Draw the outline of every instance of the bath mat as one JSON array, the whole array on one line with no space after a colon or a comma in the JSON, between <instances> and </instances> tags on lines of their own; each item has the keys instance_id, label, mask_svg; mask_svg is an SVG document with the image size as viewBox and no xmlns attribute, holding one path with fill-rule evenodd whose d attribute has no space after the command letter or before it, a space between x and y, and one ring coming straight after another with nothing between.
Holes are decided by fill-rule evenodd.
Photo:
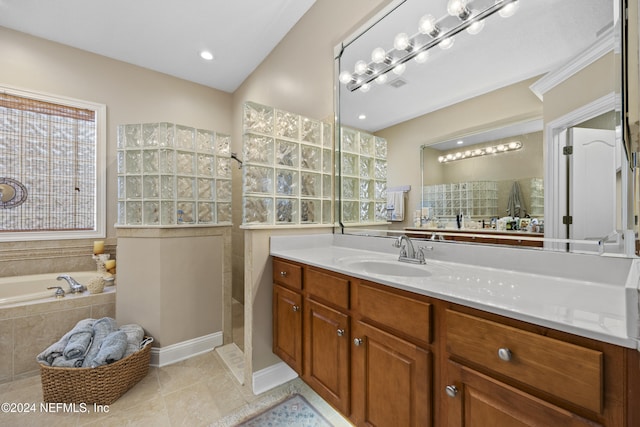
<instances>
[{"instance_id":1,"label":"bath mat","mask_svg":"<svg viewBox=\"0 0 640 427\"><path fill-rule=\"evenodd\" d=\"M244 384L244 354L235 343L232 343L216 348L216 351L220 356L225 364L233 374L240 384Z\"/></svg>"},{"instance_id":2,"label":"bath mat","mask_svg":"<svg viewBox=\"0 0 640 427\"><path fill-rule=\"evenodd\" d=\"M294 394L285 400L280 402L260 413L240 423L239 426L244 427L257 427L262 426L285 427L333 427L301 394Z\"/></svg>"}]
</instances>

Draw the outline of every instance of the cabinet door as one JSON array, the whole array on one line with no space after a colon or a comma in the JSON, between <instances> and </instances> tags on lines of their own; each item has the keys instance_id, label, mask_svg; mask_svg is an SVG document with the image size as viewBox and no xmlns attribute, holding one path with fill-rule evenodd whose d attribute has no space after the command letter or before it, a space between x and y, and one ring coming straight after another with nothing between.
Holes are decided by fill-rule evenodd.
<instances>
[{"instance_id":1,"label":"cabinet door","mask_svg":"<svg viewBox=\"0 0 640 427\"><path fill-rule=\"evenodd\" d=\"M431 390L432 376L431 353L395 336L362 322L358 322L353 325L352 371L353 421L359 426L393 427L397 426L412 427L432 426L432 409Z\"/></svg>"},{"instance_id":2,"label":"cabinet door","mask_svg":"<svg viewBox=\"0 0 640 427\"><path fill-rule=\"evenodd\" d=\"M294 292L279 285L274 285L273 292L273 352L278 356L300 375L302 375L302 298L301 294Z\"/></svg>"},{"instance_id":3,"label":"cabinet door","mask_svg":"<svg viewBox=\"0 0 640 427\"><path fill-rule=\"evenodd\" d=\"M592 427L600 425L514 388L462 365L449 361L447 368L447 384L445 389L440 391L444 400L445 414L447 421L446 426L451 427L471 426L476 427L545 427L553 426Z\"/></svg>"},{"instance_id":4,"label":"cabinet door","mask_svg":"<svg viewBox=\"0 0 640 427\"><path fill-rule=\"evenodd\" d=\"M348 415L350 410L349 377L349 335L348 331L349 319L347 315L316 302L308 299L305 302L305 352L304 379L315 391L342 413Z\"/></svg>"}]
</instances>

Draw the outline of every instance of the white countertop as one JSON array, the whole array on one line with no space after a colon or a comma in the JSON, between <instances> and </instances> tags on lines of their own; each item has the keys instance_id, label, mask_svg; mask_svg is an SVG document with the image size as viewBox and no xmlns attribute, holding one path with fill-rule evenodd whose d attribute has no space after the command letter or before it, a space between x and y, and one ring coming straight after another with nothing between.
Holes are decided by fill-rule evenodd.
<instances>
[{"instance_id":1,"label":"white countertop","mask_svg":"<svg viewBox=\"0 0 640 427\"><path fill-rule=\"evenodd\" d=\"M640 275L638 260L630 260L622 265L619 261L594 258L566 258L566 254L559 256L528 250L495 251L503 265L526 265L528 257L532 263L565 263L570 260L569 270L575 270L575 279L570 271L557 275L549 275L544 268L532 268L518 270L438 259L448 257L441 254L461 247L456 245L440 246L437 242L427 243L435 248L427 253L427 264L419 266L398 262L398 250L391 248L392 239L369 236L316 235L271 237L271 255L375 282L554 329L630 348L638 348L638 282ZM395 269L404 266L418 275L423 268L426 275L411 277L366 272L356 263L368 260L386 264ZM597 277L595 282L585 278L580 264L597 264L598 269L611 268L612 277L615 269L618 275L608 280ZM629 268L625 280L621 279L620 266ZM474 247L478 251L494 251L489 247ZM508 256L517 257L519 262L508 262Z\"/></svg>"}]
</instances>

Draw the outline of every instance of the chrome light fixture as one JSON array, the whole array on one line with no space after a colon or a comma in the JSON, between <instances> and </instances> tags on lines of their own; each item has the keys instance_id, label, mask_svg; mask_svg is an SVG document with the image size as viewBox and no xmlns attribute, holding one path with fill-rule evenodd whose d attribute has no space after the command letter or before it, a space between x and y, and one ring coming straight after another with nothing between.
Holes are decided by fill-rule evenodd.
<instances>
[{"instance_id":1,"label":"chrome light fixture","mask_svg":"<svg viewBox=\"0 0 640 427\"><path fill-rule=\"evenodd\" d=\"M448 49L453 46L456 35L465 30L472 35L478 34L484 27L486 18L496 13L503 17L510 17L518 10L519 0L490 0L490 4L479 11L472 8L474 3L480 3L482 0L448 0L447 7L448 15L440 19L436 19L433 15L427 14L421 17L418 23L418 32L412 36L405 33L400 33L393 39L393 48L387 51L381 47L375 48L371 54L371 62L360 60L355 64L353 73L344 69L339 76L339 81L346 86L348 90L353 91L360 89L364 92L369 91L371 82L375 81L381 84L387 81L387 73L391 71L398 75L404 73L406 62L412 59L419 63L424 63L428 57L428 51L437 45L442 49ZM457 18L458 24L449 29L441 27L440 23L449 16Z\"/></svg>"},{"instance_id":2,"label":"chrome light fixture","mask_svg":"<svg viewBox=\"0 0 640 427\"><path fill-rule=\"evenodd\" d=\"M504 153L518 150L522 148L522 143L519 141L512 141L505 144L498 144L494 146L490 146L479 148L449 153L438 157L438 161L441 163L447 163L456 160L483 156L487 155Z\"/></svg>"}]
</instances>

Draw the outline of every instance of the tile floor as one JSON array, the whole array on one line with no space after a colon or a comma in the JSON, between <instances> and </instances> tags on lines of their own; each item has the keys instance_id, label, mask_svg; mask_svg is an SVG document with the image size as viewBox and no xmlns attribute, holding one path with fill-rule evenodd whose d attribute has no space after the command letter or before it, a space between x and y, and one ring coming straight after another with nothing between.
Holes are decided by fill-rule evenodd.
<instances>
[{"instance_id":1,"label":"tile floor","mask_svg":"<svg viewBox=\"0 0 640 427\"><path fill-rule=\"evenodd\" d=\"M40 377L36 376L7 383L0 384L0 403L17 403L35 404L35 413L0 413L0 425L13 427L36 426L155 426L232 426L249 414L257 412L293 392L300 392L336 427L351 426L301 381L297 379L259 396L254 396L248 387L240 385L214 350L184 361L160 368L150 368L149 374L138 384L110 406L107 413L95 413L91 404L87 413L72 413L61 411L57 413L45 413L40 408L42 397Z\"/></svg>"}]
</instances>

